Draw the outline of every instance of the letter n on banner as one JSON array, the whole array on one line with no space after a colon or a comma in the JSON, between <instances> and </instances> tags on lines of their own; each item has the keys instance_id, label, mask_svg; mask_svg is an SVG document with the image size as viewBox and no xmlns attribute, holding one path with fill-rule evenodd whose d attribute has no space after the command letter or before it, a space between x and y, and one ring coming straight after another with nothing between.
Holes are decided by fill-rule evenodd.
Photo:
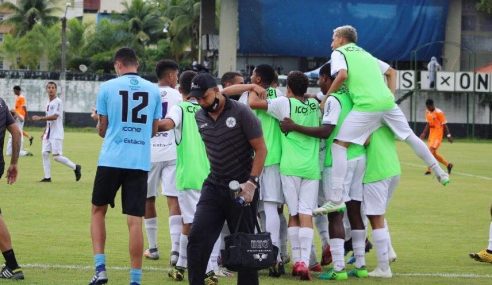
<instances>
[{"instance_id":1,"label":"letter n on banner","mask_svg":"<svg viewBox=\"0 0 492 285\"><path fill-rule=\"evenodd\" d=\"M491 90L491 74L489 73L475 73L475 91L478 92L490 92Z\"/></svg>"}]
</instances>

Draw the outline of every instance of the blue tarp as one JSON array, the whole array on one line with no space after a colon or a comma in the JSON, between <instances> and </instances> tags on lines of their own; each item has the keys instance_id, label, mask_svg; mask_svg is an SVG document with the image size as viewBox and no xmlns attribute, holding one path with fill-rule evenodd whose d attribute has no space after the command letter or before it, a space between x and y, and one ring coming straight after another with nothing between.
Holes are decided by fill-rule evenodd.
<instances>
[{"instance_id":1,"label":"blue tarp","mask_svg":"<svg viewBox=\"0 0 492 285\"><path fill-rule=\"evenodd\" d=\"M424 44L431 42L444 40L448 5L448 0L295 0L239 0L239 35L240 47L239 52L245 54L263 54L283 56L329 57L331 53L331 42L332 32L335 27L347 24L354 26L358 31L359 40L358 44L377 57L385 61L398 60L412 60L411 51ZM441 57L442 45L432 45L419 51L417 59L427 61L432 56Z\"/></svg>"}]
</instances>

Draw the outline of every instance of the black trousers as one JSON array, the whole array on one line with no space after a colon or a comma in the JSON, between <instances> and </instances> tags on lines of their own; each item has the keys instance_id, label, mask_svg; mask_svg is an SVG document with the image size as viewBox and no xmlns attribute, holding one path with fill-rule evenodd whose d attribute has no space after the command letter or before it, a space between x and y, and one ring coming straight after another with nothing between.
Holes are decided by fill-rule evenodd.
<instances>
[{"instance_id":1,"label":"black trousers","mask_svg":"<svg viewBox=\"0 0 492 285\"><path fill-rule=\"evenodd\" d=\"M203 285L208 261L215 242L220 234L224 221L227 221L231 233L234 231L242 208L230 197L229 189L211 184L206 182L202 189L191 230L187 249L188 261L188 277L190 285ZM249 206L244 207L243 212L243 216L239 228L239 232L254 233L254 227L257 211L257 205L259 190L258 188L255 194L253 203ZM238 272L237 285L259 285L258 274L256 270L244 270Z\"/></svg>"}]
</instances>

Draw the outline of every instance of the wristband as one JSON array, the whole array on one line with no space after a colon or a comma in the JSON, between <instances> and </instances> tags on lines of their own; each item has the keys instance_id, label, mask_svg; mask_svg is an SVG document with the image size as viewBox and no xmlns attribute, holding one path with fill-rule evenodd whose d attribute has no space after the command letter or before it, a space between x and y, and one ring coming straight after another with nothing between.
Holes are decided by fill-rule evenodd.
<instances>
[{"instance_id":1,"label":"wristband","mask_svg":"<svg viewBox=\"0 0 492 285\"><path fill-rule=\"evenodd\" d=\"M249 181L253 183L258 187L259 183L259 179L258 176L251 175L248 180Z\"/></svg>"}]
</instances>

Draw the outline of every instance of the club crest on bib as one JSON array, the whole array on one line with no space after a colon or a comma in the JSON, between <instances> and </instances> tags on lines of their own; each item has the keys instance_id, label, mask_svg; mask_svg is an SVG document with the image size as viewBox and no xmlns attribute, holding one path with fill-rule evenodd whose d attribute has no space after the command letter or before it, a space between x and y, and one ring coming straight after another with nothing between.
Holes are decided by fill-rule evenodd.
<instances>
[{"instance_id":1,"label":"club crest on bib","mask_svg":"<svg viewBox=\"0 0 492 285\"><path fill-rule=\"evenodd\" d=\"M226 120L226 126L230 128L232 128L236 126L236 119L233 117L228 117Z\"/></svg>"}]
</instances>

